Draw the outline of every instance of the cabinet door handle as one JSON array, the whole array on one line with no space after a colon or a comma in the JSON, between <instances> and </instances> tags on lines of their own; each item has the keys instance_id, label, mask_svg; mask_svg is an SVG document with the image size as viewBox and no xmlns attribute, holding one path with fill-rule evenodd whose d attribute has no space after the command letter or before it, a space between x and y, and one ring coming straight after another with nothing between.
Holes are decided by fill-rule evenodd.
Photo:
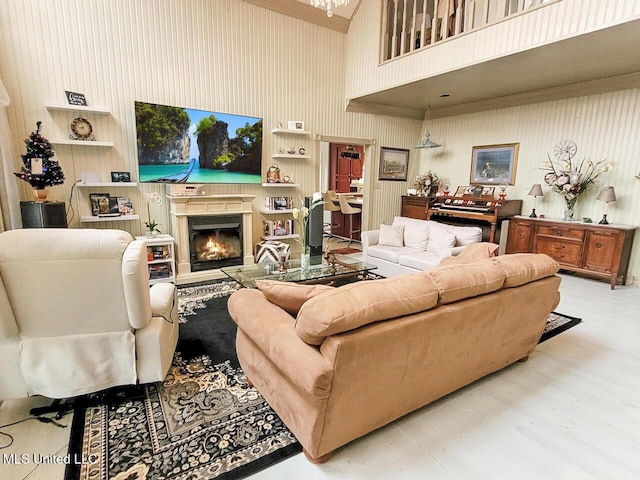
<instances>
[{"instance_id":1,"label":"cabinet door handle","mask_svg":"<svg viewBox=\"0 0 640 480\"><path fill-rule=\"evenodd\" d=\"M519 236L519 238L525 238L525 235L522 233L520 233Z\"/></svg>"},{"instance_id":2,"label":"cabinet door handle","mask_svg":"<svg viewBox=\"0 0 640 480\"><path fill-rule=\"evenodd\" d=\"M555 232L557 236L563 236L563 233L561 231L557 231Z\"/></svg>"},{"instance_id":3,"label":"cabinet door handle","mask_svg":"<svg viewBox=\"0 0 640 480\"><path fill-rule=\"evenodd\" d=\"M562 245L556 246L554 244L554 248L557 250L561 250L566 248L566 245Z\"/></svg>"},{"instance_id":4,"label":"cabinet door handle","mask_svg":"<svg viewBox=\"0 0 640 480\"><path fill-rule=\"evenodd\" d=\"M600 242L596 242L595 246L597 247L595 248L602 248L603 244Z\"/></svg>"},{"instance_id":5,"label":"cabinet door handle","mask_svg":"<svg viewBox=\"0 0 640 480\"><path fill-rule=\"evenodd\" d=\"M563 255L551 255L552 257L553 258L557 260L561 259L565 256Z\"/></svg>"}]
</instances>

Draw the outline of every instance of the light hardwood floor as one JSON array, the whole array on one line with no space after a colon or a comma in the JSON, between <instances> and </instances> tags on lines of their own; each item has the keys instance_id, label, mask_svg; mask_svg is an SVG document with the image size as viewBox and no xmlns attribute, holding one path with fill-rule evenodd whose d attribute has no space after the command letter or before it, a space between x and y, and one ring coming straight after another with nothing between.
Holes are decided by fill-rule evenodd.
<instances>
[{"instance_id":1,"label":"light hardwood floor","mask_svg":"<svg viewBox=\"0 0 640 480\"><path fill-rule=\"evenodd\" d=\"M607 283L562 274L560 312L584 318L581 324L539 345L527 362L513 365L341 448L327 464L311 465L301 453L250 477L257 480L376 479L413 480L418 478L475 480L530 479L622 480L640 478L640 288L619 286L612 292ZM68 430L32 421L2 430L13 435L16 443L9 449L0 450L0 455L11 453L65 453ZM8 465L0 460L0 479L63 479L64 466ZM6 401L0 408L0 426L26 416L33 401ZM0 435L0 446L7 441Z\"/></svg>"}]
</instances>

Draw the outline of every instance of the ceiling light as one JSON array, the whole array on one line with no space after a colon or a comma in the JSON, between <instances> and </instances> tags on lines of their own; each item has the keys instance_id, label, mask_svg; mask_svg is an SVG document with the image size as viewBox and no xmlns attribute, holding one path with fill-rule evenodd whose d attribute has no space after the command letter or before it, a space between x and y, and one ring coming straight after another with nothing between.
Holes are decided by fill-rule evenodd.
<instances>
[{"instance_id":1,"label":"ceiling light","mask_svg":"<svg viewBox=\"0 0 640 480\"><path fill-rule=\"evenodd\" d=\"M430 115L430 104L427 111L427 117L426 122L427 130L422 140L419 144L415 146L415 148L426 149L441 147L441 145L431 140L429 130L428 132L429 127Z\"/></svg>"},{"instance_id":2,"label":"ceiling light","mask_svg":"<svg viewBox=\"0 0 640 480\"><path fill-rule=\"evenodd\" d=\"M346 6L350 0L310 0L311 5L317 8L322 8L326 10L328 17L332 17L334 13L333 9L340 6Z\"/></svg>"}]
</instances>

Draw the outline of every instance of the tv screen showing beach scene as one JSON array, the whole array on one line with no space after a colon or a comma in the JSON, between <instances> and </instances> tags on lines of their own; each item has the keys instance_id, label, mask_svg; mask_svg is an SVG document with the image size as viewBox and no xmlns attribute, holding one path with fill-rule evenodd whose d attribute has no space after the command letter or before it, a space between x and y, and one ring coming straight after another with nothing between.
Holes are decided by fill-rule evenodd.
<instances>
[{"instance_id":1,"label":"tv screen showing beach scene","mask_svg":"<svg viewBox=\"0 0 640 480\"><path fill-rule=\"evenodd\" d=\"M257 184L261 183L262 146L262 118L141 102L135 101L135 107L139 180L143 183L184 183Z\"/></svg>"}]
</instances>

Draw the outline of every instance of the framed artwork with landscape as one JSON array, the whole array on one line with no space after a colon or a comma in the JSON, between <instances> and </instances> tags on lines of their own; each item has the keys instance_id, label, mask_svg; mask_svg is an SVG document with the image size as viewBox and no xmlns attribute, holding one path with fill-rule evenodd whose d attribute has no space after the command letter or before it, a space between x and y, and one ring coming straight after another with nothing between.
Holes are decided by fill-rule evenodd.
<instances>
[{"instance_id":1,"label":"framed artwork with landscape","mask_svg":"<svg viewBox=\"0 0 640 480\"><path fill-rule=\"evenodd\" d=\"M407 177L409 158L409 150L396 148L381 147L379 176L379 180L387 180L406 181Z\"/></svg>"},{"instance_id":2,"label":"framed artwork with landscape","mask_svg":"<svg viewBox=\"0 0 640 480\"><path fill-rule=\"evenodd\" d=\"M503 184L514 185L516 172L519 143L504 144L481 146L474 146L472 149L472 157L470 181L471 185L498 185Z\"/></svg>"}]
</instances>

